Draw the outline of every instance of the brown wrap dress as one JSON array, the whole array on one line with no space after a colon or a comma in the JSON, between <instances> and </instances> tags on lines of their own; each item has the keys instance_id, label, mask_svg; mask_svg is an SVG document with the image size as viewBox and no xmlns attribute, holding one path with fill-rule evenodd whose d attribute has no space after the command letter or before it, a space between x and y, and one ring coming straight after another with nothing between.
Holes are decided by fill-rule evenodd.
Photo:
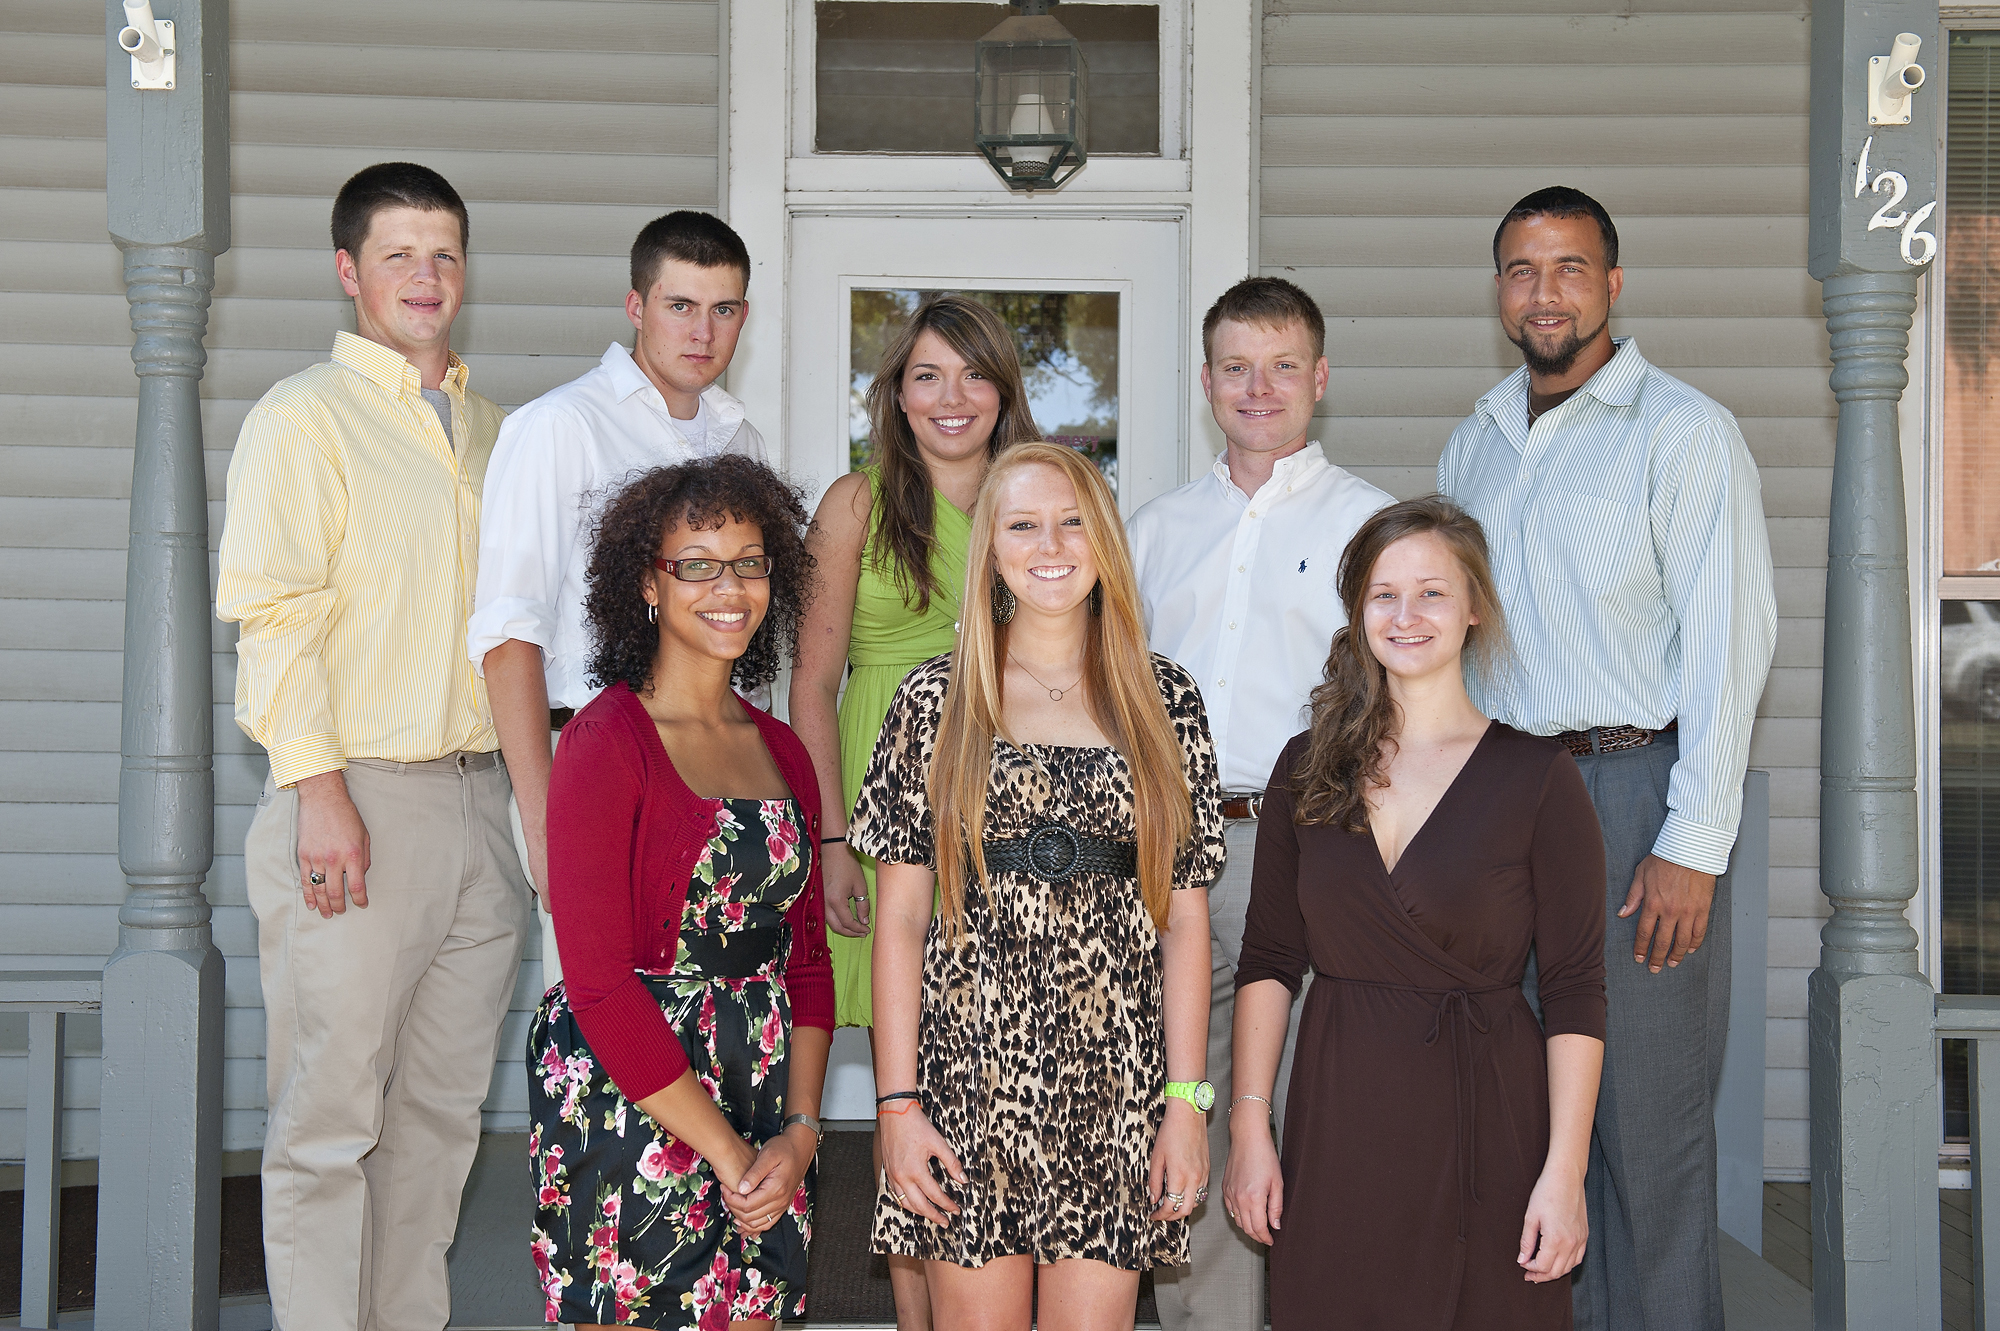
<instances>
[{"instance_id":1,"label":"brown wrap dress","mask_svg":"<svg viewBox=\"0 0 2000 1331\"><path fill-rule=\"evenodd\" d=\"M1516 1261L1527 1202L1546 1160L1550 1128L1545 1035L1605 1036L1603 847L1596 817L1574 760L1562 746L1495 722L1390 873L1370 833L1294 824L1290 776L1308 737L1294 737L1279 759L1260 819L1250 906L1237 986L1271 978L1297 992L1308 964L1315 975L1302 1012L1283 1135L1284 1211L1271 1256L1272 1330L1551 1331L1571 1326L1569 1279L1529 1285ZM1536 950L1544 1027L1519 989L1531 945Z\"/></svg>"}]
</instances>

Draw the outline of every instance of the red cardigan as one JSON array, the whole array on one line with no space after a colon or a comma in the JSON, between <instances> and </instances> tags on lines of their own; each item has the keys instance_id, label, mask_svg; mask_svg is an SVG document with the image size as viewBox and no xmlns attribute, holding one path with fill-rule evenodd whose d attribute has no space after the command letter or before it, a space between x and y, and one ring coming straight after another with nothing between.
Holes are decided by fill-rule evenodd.
<instances>
[{"instance_id":1,"label":"red cardigan","mask_svg":"<svg viewBox=\"0 0 2000 1331\"><path fill-rule=\"evenodd\" d=\"M713 826L712 806L694 794L675 770L650 716L626 684L607 688L564 728L554 759L548 803L549 892L568 1000L592 1052L628 1100L637 1101L674 1083L689 1067L686 1052L636 971L672 969L689 880ZM833 1031L833 985L824 922L819 846L820 798L813 763L790 727L743 702L806 819L813 858L807 887L787 914L793 936L785 978L795 1024Z\"/></svg>"}]
</instances>

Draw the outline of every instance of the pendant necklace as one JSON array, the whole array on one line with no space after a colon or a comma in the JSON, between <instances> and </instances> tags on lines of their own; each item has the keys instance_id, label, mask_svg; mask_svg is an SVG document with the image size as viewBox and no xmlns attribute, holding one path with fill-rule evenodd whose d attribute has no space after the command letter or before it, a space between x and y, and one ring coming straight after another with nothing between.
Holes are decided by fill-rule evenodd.
<instances>
[{"instance_id":1,"label":"pendant necklace","mask_svg":"<svg viewBox=\"0 0 2000 1331\"><path fill-rule=\"evenodd\" d=\"M1065 695L1073 691L1081 681L1082 675L1070 685L1060 689L1052 688L1042 681L1009 651L1008 657L1037 683L1040 687L1044 688L1052 701L1060 702Z\"/></svg>"}]
</instances>

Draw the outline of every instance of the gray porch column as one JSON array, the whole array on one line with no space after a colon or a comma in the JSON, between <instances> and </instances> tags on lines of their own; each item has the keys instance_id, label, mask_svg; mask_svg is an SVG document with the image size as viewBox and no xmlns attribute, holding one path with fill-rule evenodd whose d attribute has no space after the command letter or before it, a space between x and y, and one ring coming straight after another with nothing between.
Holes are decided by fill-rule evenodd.
<instances>
[{"instance_id":1,"label":"gray porch column","mask_svg":"<svg viewBox=\"0 0 2000 1331\"><path fill-rule=\"evenodd\" d=\"M1935 250L1925 236L1936 214L1915 215L1937 197L1934 149L1936 84L1909 97L1910 123L1869 124L1868 58L1887 55L1901 31L1924 35L1920 64L1934 66L1937 5L1910 1L1816 0L1812 18L1811 219L1809 269L1822 284L1839 412L1829 536L1822 716L1821 885L1833 908L1808 988L1815 1327L1822 1328L1938 1327L1940 1315L1937 1190L1938 1109L1932 1039L1933 989L1919 972L1916 934L1903 915L1917 888L1916 747L1907 538L1897 415L1919 277ZM1893 225L1879 214L1899 180L1907 188Z\"/></svg>"},{"instance_id":2,"label":"gray porch column","mask_svg":"<svg viewBox=\"0 0 2000 1331\"><path fill-rule=\"evenodd\" d=\"M223 959L213 944L203 884L213 855L211 606L206 486L198 388L215 258L229 242L227 0L158 0L157 17L174 22L175 88L138 91L117 36L128 20L121 0L107 0L107 188L109 233L123 251L139 390L125 612L119 855L130 893L120 913L120 940L104 971L96 1325L106 1327L213 1331L218 1321L219 1183L222 1109Z\"/></svg>"}]
</instances>

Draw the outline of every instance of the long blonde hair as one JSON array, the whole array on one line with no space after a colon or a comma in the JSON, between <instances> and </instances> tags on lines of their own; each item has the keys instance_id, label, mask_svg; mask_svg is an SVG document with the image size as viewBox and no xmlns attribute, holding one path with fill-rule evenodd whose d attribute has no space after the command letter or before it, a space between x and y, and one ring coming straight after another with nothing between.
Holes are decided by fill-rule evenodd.
<instances>
[{"instance_id":1,"label":"long blonde hair","mask_svg":"<svg viewBox=\"0 0 2000 1331\"><path fill-rule=\"evenodd\" d=\"M1166 926L1175 858L1193 830L1192 802L1182 752L1162 699L1151 661L1132 563L1114 497L1096 467L1073 449L1040 441L1013 445L992 462L972 513L961 628L926 788L932 813L942 912L947 937L956 939L962 930L968 866L984 892L991 892L982 848L994 740L1020 747L1005 728L1002 701L1009 626L995 624L990 613L993 539L1001 488L1011 474L1027 466L1052 466L1071 482L1099 576L1100 609L1087 620L1084 676L1087 704L1097 725L1127 762L1133 787L1141 895L1157 928Z\"/></svg>"}]
</instances>

